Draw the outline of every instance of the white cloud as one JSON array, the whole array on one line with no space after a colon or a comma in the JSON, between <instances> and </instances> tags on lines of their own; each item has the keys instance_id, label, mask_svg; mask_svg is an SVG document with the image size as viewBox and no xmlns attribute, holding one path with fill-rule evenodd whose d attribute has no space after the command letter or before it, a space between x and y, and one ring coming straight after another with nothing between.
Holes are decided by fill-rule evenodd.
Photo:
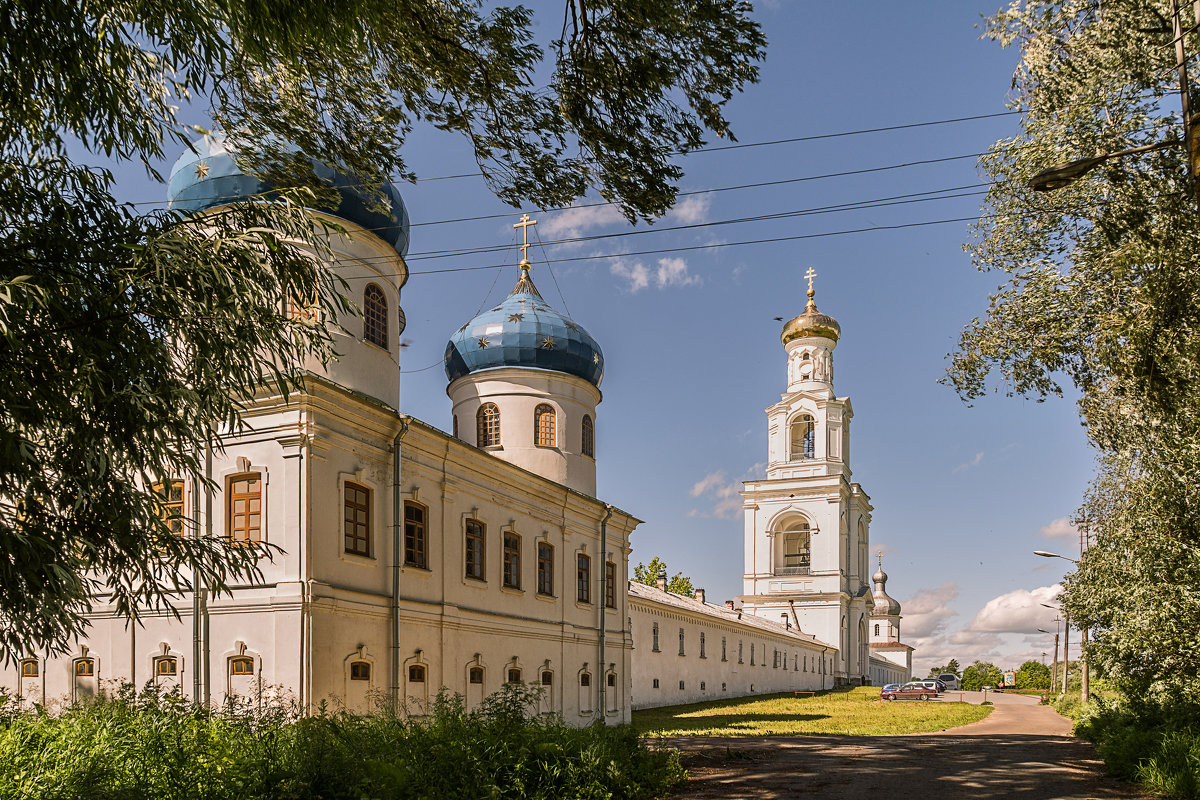
<instances>
[{"instance_id":1,"label":"white cloud","mask_svg":"<svg viewBox=\"0 0 1200 800\"><path fill-rule=\"evenodd\" d=\"M711 199L710 195L691 195L676 203L669 211L666 216L669 221L680 224L695 224L707 220Z\"/></svg>"},{"instance_id":2,"label":"white cloud","mask_svg":"<svg viewBox=\"0 0 1200 800\"><path fill-rule=\"evenodd\" d=\"M932 589L922 589L918 591L902 605L904 620L902 631L905 638L920 638L934 636L944 627L948 619L958 613L949 607L949 603L958 597L959 591L957 584L951 581Z\"/></svg>"},{"instance_id":3,"label":"white cloud","mask_svg":"<svg viewBox=\"0 0 1200 800\"><path fill-rule=\"evenodd\" d=\"M629 282L626 290L634 294L647 288L653 283L659 289L677 286L685 286L698 284L702 281L699 276L690 273L687 262L683 258L670 257L659 260L657 267L651 268L639 261L630 262L614 261L610 266L610 273Z\"/></svg>"},{"instance_id":4,"label":"white cloud","mask_svg":"<svg viewBox=\"0 0 1200 800\"><path fill-rule=\"evenodd\" d=\"M692 497L697 497L719 486L725 482L726 476L724 471L720 470L709 474L699 481L694 484L690 492Z\"/></svg>"},{"instance_id":5,"label":"white cloud","mask_svg":"<svg viewBox=\"0 0 1200 800\"><path fill-rule=\"evenodd\" d=\"M985 633L1030 633L1039 628L1048 628L1057 612L1041 604L1054 604L1063 587L1057 583L1050 586L1040 587L1033 590L1015 590L990 600L976 616L969 627L971 631Z\"/></svg>"},{"instance_id":6,"label":"white cloud","mask_svg":"<svg viewBox=\"0 0 1200 800\"><path fill-rule=\"evenodd\" d=\"M958 473L979 465L984 457L984 452L980 451L975 454L973 458L966 462L960 464L953 469L953 473Z\"/></svg>"},{"instance_id":7,"label":"white cloud","mask_svg":"<svg viewBox=\"0 0 1200 800\"><path fill-rule=\"evenodd\" d=\"M650 282L650 275L645 265L639 262L627 265L622 262L613 262L610 267L610 272L615 276L629 281L628 292L635 293L648 287Z\"/></svg>"},{"instance_id":8,"label":"white cloud","mask_svg":"<svg viewBox=\"0 0 1200 800\"><path fill-rule=\"evenodd\" d=\"M724 519L737 519L743 512L743 501L740 493L743 487L742 480L728 480L726 474L722 469L711 473L694 483L690 491L691 497L704 498L712 502L712 507L707 511L693 509L688 512L687 517L710 517ZM761 463L751 466L744 478L749 479L765 470L765 464Z\"/></svg>"},{"instance_id":9,"label":"white cloud","mask_svg":"<svg viewBox=\"0 0 1200 800\"><path fill-rule=\"evenodd\" d=\"M656 275L657 279L657 284L660 289L670 286L684 286L700 283L700 278L689 273L687 264L684 259L676 257L660 258Z\"/></svg>"},{"instance_id":10,"label":"white cloud","mask_svg":"<svg viewBox=\"0 0 1200 800\"><path fill-rule=\"evenodd\" d=\"M599 228L603 228L618 224L629 224L622 214L613 205L598 205L583 207L571 207L547 217L539 222L540 233L544 239L576 238L584 236Z\"/></svg>"},{"instance_id":11,"label":"white cloud","mask_svg":"<svg viewBox=\"0 0 1200 800\"><path fill-rule=\"evenodd\" d=\"M1062 539L1069 538L1074 539L1078 537L1078 530L1067 517L1060 517L1047 524L1038 529L1039 534L1046 538L1053 539Z\"/></svg>"}]
</instances>

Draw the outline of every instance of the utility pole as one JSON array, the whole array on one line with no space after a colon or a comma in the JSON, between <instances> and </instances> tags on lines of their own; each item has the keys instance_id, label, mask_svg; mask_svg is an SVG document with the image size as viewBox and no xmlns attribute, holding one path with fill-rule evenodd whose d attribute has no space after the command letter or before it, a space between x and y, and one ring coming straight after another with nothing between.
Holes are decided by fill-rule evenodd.
<instances>
[{"instance_id":1,"label":"utility pole","mask_svg":"<svg viewBox=\"0 0 1200 800\"><path fill-rule=\"evenodd\" d=\"M1087 658L1088 628L1086 624L1081 626L1081 700L1085 705L1090 698L1089 680L1090 676L1090 669ZM1090 528L1088 518L1085 514L1081 521L1080 530L1080 559L1083 559L1087 544L1090 539ZM1197 8L1200 9L1200 0L1197 0ZM1197 194L1198 202L1200 202L1200 194ZM1189 139L1189 149L1192 141Z\"/></svg>"},{"instance_id":2,"label":"utility pole","mask_svg":"<svg viewBox=\"0 0 1200 800\"><path fill-rule=\"evenodd\" d=\"M1185 32L1183 28L1179 0L1172 0L1172 12L1173 30L1184 136L1189 182L1200 213L1200 186L1197 165L1200 161L1200 144L1194 135L1195 129L1191 106L1190 87L1187 71L1185 40ZM1200 28L1200 0L1193 1L1196 26Z\"/></svg>"}]
</instances>

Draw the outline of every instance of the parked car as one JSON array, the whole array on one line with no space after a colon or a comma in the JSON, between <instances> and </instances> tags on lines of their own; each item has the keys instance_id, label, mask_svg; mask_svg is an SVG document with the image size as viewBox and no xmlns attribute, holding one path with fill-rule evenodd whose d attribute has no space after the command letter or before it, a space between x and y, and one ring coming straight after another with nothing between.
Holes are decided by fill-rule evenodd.
<instances>
[{"instance_id":1,"label":"parked car","mask_svg":"<svg viewBox=\"0 0 1200 800\"><path fill-rule=\"evenodd\" d=\"M961 688L961 683L959 677L953 673L944 673L939 675L937 679L943 682L947 691L959 691Z\"/></svg>"},{"instance_id":2,"label":"parked car","mask_svg":"<svg viewBox=\"0 0 1200 800\"><path fill-rule=\"evenodd\" d=\"M939 694L945 692L945 684L939 680L930 678L913 681L916 683L920 683L928 689L933 691Z\"/></svg>"},{"instance_id":3,"label":"parked car","mask_svg":"<svg viewBox=\"0 0 1200 800\"><path fill-rule=\"evenodd\" d=\"M910 682L893 688L894 685L885 686L881 692L881 699L892 701L909 699L927 701L932 697L936 697L936 691L926 686L921 682Z\"/></svg>"}]
</instances>

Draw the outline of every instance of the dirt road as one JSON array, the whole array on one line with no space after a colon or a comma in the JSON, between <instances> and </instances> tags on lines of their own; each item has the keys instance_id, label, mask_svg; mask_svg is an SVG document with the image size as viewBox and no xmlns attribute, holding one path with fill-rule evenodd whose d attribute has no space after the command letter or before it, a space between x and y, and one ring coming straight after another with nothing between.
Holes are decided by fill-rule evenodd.
<instances>
[{"instance_id":1,"label":"dirt road","mask_svg":"<svg viewBox=\"0 0 1200 800\"><path fill-rule=\"evenodd\" d=\"M988 694L996 709L982 722L934 734L858 737L677 738L670 743L683 751L691 779L675 797L682 800L805 798L836 798L840 800L1097 800L1147 798L1129 785L1103 776L1101 763L1088 743L1071 737L1069 721L1029 697ZM963 693L965 702L981 702L979 693Z\"/></svg>"}]
</instances>

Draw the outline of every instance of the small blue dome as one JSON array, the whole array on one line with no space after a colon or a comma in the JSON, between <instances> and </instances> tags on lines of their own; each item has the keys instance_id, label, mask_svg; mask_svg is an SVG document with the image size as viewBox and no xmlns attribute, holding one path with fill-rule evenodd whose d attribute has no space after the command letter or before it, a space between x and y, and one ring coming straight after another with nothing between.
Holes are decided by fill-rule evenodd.
<instances>
[{"instance_id":1,"label":"small blue dome","mask_svg":"<svg viewBox=\"0 0 1200 800\"><path fill-rule=\"evenodd\" d=\"M242 172L221 138L207 136L192 144L196 151L188 150L174 164L168 182L168 200L171 208L188 212L195 212L263 194L273 189L268 183ZM371 207L373 204L357 182L322 165L315 164L316 174L337 188L342 198L336 210L322 209L336 216L361 226L389 244L403 257L409 251L410 221L401 194L389 183L383 186L390 208L391 216Z\"/></svg>"},{"instance_id":2,"label":"small blue dome","mask_svg":"<svg viewBox=\"0 0 1200 800\"><path fill-rule=\"evenodd\" d=\"M508 297L497 306L475 317L452 336L446 348L444 361L446 374L451 382L467 374L500 367L522 367L557 371L581 378L598 387L602 379L604 363L603 354L597 342L581 327L566 316L548 306L535 287L529 275L527 262L522 263L522 276Z\"/></svg>"}]
</instances>

